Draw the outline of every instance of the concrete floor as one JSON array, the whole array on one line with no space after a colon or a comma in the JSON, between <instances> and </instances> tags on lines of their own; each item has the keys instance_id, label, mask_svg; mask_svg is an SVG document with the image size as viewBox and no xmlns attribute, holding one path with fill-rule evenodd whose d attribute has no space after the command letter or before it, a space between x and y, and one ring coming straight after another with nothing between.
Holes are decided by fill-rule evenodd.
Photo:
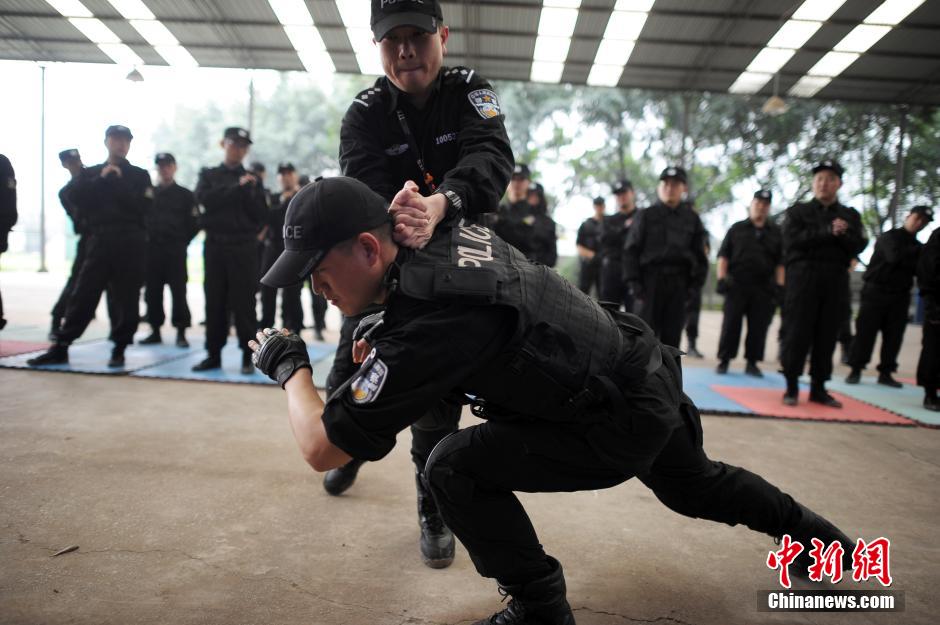
<instances>
[{"instance_id":1,"label":"concrete floor","mask_svg":"<svg viewBox=\"0 0 940 625\"><path fill-rule=\"evenodd\" d=\"M353 489L338 499L324 494L320 478L300 459L286 419L284 394L277 388L0 370L0 624L87 624L452 624L472 622L501 608L494 582L478 577L462 547L450 569L430 570L419 559L407 431L392 454L380 464L366 465ZM665 508L635 480L606 491L522 496L546 549L564 563L571 602L580 625L655 623L687 625L777 623L937 623L940 551L931 538L940 510L938 501L940 430L705 416L706 449L711 457L751 468L835 522L853 536L891 538L892 589L906 592L906 612L889 614L758 613L756 592L776 588L776 576L763 564L772 540L747 530L681 517ZM54 278L4 273L0 279L11 326L44 326L56 284ZM713 355L720 315L708 312L702 320L702 350ZM911 375L920 330L909 329L900 374ZM80 550L52 559L51 554L72 544ZM839 587L873 589L876 585L849 582ZM190 300L198 312L199 292Z\"/></svg>"}]
</instances>

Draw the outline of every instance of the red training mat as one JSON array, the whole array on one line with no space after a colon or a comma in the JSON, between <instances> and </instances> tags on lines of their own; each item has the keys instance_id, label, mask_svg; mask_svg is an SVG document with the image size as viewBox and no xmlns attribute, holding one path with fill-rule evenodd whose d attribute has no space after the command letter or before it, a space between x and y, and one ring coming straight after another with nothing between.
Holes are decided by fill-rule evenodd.
<instances>
[{"instance_id":1,"label":"red training mat","mask_svg":"<svg viewBox=\"0 0 940 625\"><path fill-rule=\"evenodd\" d=\"M45 350L51 345L47 342L34 342L11 340L0 340L0 357L4 357L22 354L41 350Z\"/></svg>"},{"instance_id":2,"label":"red training mat","mask_svg":"<svg viewBox=\"0 0 940 625\"><path fill-rule=\"evenodd\" d=\"M913 421L851 398L836 392L829 393L844 404L842 408L832 408L808 401L808 391L801 391L798 406L787 406L782 403L783 391L777 389L719 386L712 386L714 390L761 416L795 419L842 422L867 423L912 426L916 425Z\"/></svg>"}]
</instances>

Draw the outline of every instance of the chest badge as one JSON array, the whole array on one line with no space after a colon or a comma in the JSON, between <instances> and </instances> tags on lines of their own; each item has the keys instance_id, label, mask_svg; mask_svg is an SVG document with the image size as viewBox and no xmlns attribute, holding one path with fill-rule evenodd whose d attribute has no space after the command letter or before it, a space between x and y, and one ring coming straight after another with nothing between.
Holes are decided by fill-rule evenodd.
<instances>
[{"instance_id":1,"label":"chest badge","mask_svg":"<svg viewBox=\"0 0 940 625\"><path fill-rule=\"evenodd\" d=\"M387 378L388 368L384 362L377 357L377 351L373 349L363 364L359 376L350 387L351 398L355 404L360 405L373 402L379 395Z\"/></svg>"},{"instance_id":2,"label":"chest badge","mask_svg":"<svg viewBox=\"0 0 940 625\"><path fill-rule=\"evenodd\" d=\"M500 114L500 107L498 99L496 95L492 90L486 89L474 90L468 94L468 99L483 119L490 119L496 117Z\"/></svg>"},{"instance_id":3,"label":"chest badge","mask_svg":"<svg viewBox=\"0 0 940 625\"><path fill-rule=\"evenodd\" d=\"M385 154L391 156L397 156L402 154L409 149L409 145L406 143L403 144L395 145L389 147L384 150Z\"/></svg>"}]
</instances>

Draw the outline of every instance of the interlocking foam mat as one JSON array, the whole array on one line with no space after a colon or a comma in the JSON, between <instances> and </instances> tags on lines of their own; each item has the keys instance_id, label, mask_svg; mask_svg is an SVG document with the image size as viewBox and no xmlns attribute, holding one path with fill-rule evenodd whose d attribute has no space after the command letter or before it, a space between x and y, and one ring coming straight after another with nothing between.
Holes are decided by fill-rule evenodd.
<instances>
[{"instance_id":1,"label":"interlocking foam mat","mask_svg":"<svg viewBox=\"0 0 940 625\"><path fill-rule=\"evenodd\" d=\"M909 418L929 427L940 427L940 413L927 410L923 407L924 392L922 388L917 386L915 380L897 379L905 384L903 388L896 389L877 384L877 377L864 377L859 385L847 385L841 379L830 381L829 388L850 395L858 400L877 407Z\"/></svg>"},{"instance_id":2,"label":"interlocking foam mat","mask_svg":"<svg viewBox=\"0 0 940 625\"><path fill-rule=\"evenodd\" d=\"M221 353L222 368L197 372L192 371L192 366L203 360L207 355L203 349L189 349L184 357L152 366L132 373L133 377L247 384L261 384L274 385L275 383L256 369L250 374L241 374L242 353L235 340L230 340ZM331 365L336 348L335 344L321 343L308 343L307 347L314 372L314 381L321 389Z\"/></svg>"},{"instance_id":3,"label":"interlocking foam mat","mask_svg":"<svg viewBox=\"0 0 940 625\"><path fill-rule=\"evenodd\" d=\"M123 375L162 363L185 357L191 351L171 345L129 345L125 352L125 366L121 368L111 368L107 366L113 345L110 341L97 340L73 344L69 349L69 362L65 364L49 365L38 367L30 367L25 361L42 353L44 349L0 358L0 367L22 369L109 375Z\"/></svg>"},{"instance_id":4,"label":"interlocking foam mat","mask_svg":"<svg viewBox=\"0 0 940 625\"><path fill-rule=\"evenodd\" d=\"M43 342L39 341L9 340L0 340L0 358L21 354L40 351L44 351L49 345L48 341Z\"/></svg>"}]
</instances>

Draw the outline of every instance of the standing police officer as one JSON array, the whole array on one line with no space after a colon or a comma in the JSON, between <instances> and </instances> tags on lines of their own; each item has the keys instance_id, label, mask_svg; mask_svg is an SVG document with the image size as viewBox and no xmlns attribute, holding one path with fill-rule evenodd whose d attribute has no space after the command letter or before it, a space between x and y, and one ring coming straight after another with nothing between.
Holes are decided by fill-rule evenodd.
<instances>
[{"instance_id":1,"label":"standing police officer","mask_svg":"<svg viewBox=\"0 0 940 625\"><path fill-rule=\"evenodd\" d=\"M171 153L163 152L155 156L158 178L158 184L155 190L153 208L147 222L148 237L145 299L147 306L147 320L152 329L151 335L140 341L141 345L162 343L160 329L165 319L163 304L164 285L168 285L172 296L171 324L177 329L176 346L183 347L190 346L184 334L191 323L191 316L186 297L187 273L187 247L198 231L198 207L193 192L175 183L176 163L175 158Z\"/></svg>"},{"instance_id":2,"label":"standing police officer","mask_svg":"<svg viewBox=\"0 0 940 625\"><path fill-rule=\"evenodd\" d=\"M650 328L635 316L603 308L549 268L529 261L487 228L453 220L442 223L421 252L401 248L393 241L385 201L360 182L347 178L330 178L304 188L292 203L286 220L300 236L286 242L288 248L262 280L275 286L294 282L298 273L310 270L316 285L349 316L377 303L386 307L384 324L371 335L372 350L355 376L334 392L324 406L313 383L306 346L298 336L266 328L252 344L258 368L286 389L291 427L306 461L319 472L356 457L378 460L394 449L397 434L445 395L458 391L473 395L474 412L487 421L447 436L436 446L427 463L425 476L443 515L469 553L478 573L494 579L512 599L505 610L476 625L574 625L561 564L543 550L532 523L514 492L556 492L609 488L636 476L669 508L686 516L736 524L777 537L786 534L808 546L814 537L844 549L843 564L851 565L852 541L841 531L756 474L706 457L699 412L682 390L678 352L657 342ZM790 573L804 577L811 561L805 548Z\"/></svg>"},{"instance_id":3,"label":"standing police officer","mask_svg":"<svg viewBox=\"0 0 940 625\"><path fill-rule=\"evenodd\" d=\"M0 255L8 249L8 235L18 218L16 203L16 183L14 170L8 158L0 153ZM0 297L0 330L7 324L3 316L3 310L2 297Z\"/></svg>"},{"instance_id":4,"label":"standing police officer","mask_svg":"<svg viewBox=\"0 0 940 625\"><path fill-rule=\"evenodd\" d=\"M395 236L400 244L419 248L427 243L436 224L447 215L459 215L475 220L496 208L513 172L513 158L497 94L488 82L470 68L442 66L449 36L438 0L393 3L372 0L371 25L385 74L371 87L356 96L341 125L340 164L345 175L360 180L389 201L411 180L415 191L402 195L401 202L393 202L391 208L396 217ZM410 406L403 406L400 418L412 424L412 455L417 471L418 512L421 529L420 547L424 562L431 567L446 567L453 561L454 541L421 477L429 453L442 438L457 429L461 405L441 399L412 414ZM327 385L334 389L357 370L351 358L352 334L360 319L345 319L336 358ZM323 486L332 494L341 493L353 483L362 459L356 459L327 475Z\"/></svg>"},{"instance_id":5,"label":"standing police officer","mask_svg":"<svg viewBox=\"0 0 940 625\"><path fill-rule=\"evenodd\" d=\"M736 357L741 333L743 319L747 317L747 335L745 343L746 374L756 377L764 377L756 364L763 360L767 331L773 317L777 290L783 288L784 273L783 268L782 233L779 227L768 219L773 194L766 189L755 193L750 205L748 219L733 224L727 233L718 252L716 291L724 296L723 318L718 350L717 374L727 374L729 361Z\"/></svg>"},{"instance_id":6,"label":"standing police officer","mask_svg":"<svg viewBox=\"0 0 940 625\"><path fill-rule=\"evenodd\" d=\"M55 341L47 352L28 361L31 366L68 362L68 346L80 337L93 318L104 289L110 289L112 303L109 307L111 322L110 340L115 342L108 367L123 367L125 347L131 343L139 321L139 300L144 271L146 248L145 221L152 207L153 190L148 172L129 163L126 158L133 136L127 126L113 125L106 130L105 142L109 155L106 162L84 169L73 181L74 185L70 197L75 206L88 238L87 253L66 308L62 326L55 331Z\"/></svg>"},{"instance_id":7,"label":"standing police officer","mask_svg":"<svg viewBox=\"0 0 940 625\"><path fill-rule=\"evenodd\" d=\"M910 294L922 244L915 237L933 218L933 210L927 206L915 206L908 215L903 226L886 232L877 238L873 254L863 278L864 284L861 295L861 304L856 324L856 332L849 359L851 371L845 382L852 384L859 384L861 373L871 356L876 336L880 330L882 337L878 383L900 389L903 385L892 377L897 368L897 357L900 350L908 320Z\"/></svg>"},{"instance_id":8,"label":"standing police officer","mask_svg":"<svg viewBox=\"0 0 940 625\"><path fill-rule=\"evenodd\" d=\"M249 131L238 127L226 128L220 145L224 151L224 160L218 167L202 169L195 192L196 199L203 207L202 224L206 232L205 254L206 339L207 358L194 366L194 372L221 368L221 352L228 338L231 314L234 318L239 344L243 352L241 372L247 375L252 374L251 357L248 343L256 329L255 295L258 282L258 234L263 227L267 211L267 201L261 177L245 169L242 163L252 144Z\"/></svg>"},{"instance_id":9,"label":"standing police officer","mask_svg":"<svg viewBox=\"0 0 940 625\"><path fill-rule=\"evenodd\" d=\"M577 232L576 247L580 261L579 280L579 288L586 294L590 294L593 288L599 297L600 289L600 267L601 257L600 244L606 209L604 197L597 196L593 201L594 215L582 222Z\"/></svg>"},{"instance_id":10,"label":"standing police officer","mask_svg":"<svg viewBox=\"0 0 940 625\"><path fill-rule=\"evenodd\" d=\"M623 256L624 277L635 297L640 301L639 314L653 329L664 344L678 348L684 322L686 303L692 289L704 284L708 269L708 262L705 252L705 232L700 218L690 204L683 199L687 190L687 174L682 167L668 167L662 171L657 189L658 201L651 207L639 213L627 238Z\"/></svg>"},{"instance_id":11,"label":"standing police officer","mask_svg":"<svg viewBox=\"0 0 940 625\"><path fill-rule=\"evenodd\" d=\"M811 380L810 401L839 409L843 405L826 391L825 382L830 379L833 365L832 358L848 298L848 268L851 260L865 248L868 242L858 212L838 202L837 193L842 184L843 169L835 160L826 159L813 168L813 201L793 205L787 210L783 230L786 276L784 311L786 326L783 343L783 368L787 386L783 399L784 405L798 404L798 381L809 353L812 348L810 372Z\"/></svg>"},{"instance_id":12,"label":"standing police officer","mask_svg":"<svg viewBox=\"0 0 940 625\"><path fill-rule=\"evenodd\" d=\"M940 229L935 229L921 251L917 272L918 283L924 302L924 317L922 329L922 347L917 370L917 384L925 390L924 408L933 411L940 411L940 400L936 391L940 385Z\"/></svg>"},{"instance_id":13,"label":"standing police officer","mask_svg":"<svg viewBox=\"0 0 940 625\"><path fill-rule=\"evenodd\" d=\"M547 200L543 185L536 182L531 182L526 195L526 199L534 218L532 240L532 253L528 255L530 259L553 268L557 262L557 225L550 215L547 204Z\"/></svg>"},{"instance_id":14,"label":"standing police officer","mask_svg":"<svg viewBox=\"0 0 940 625\"><path fill-rule=\"evenodd\" d=\"M625 312L634 313L635 301L624 279L623 266L623 249L628 235L637 215L635 192L631 182L627 180L621 180L614 186L613 191L618 210L615 214L605 217L601 237L601 256L599 300L623 305Z\"/></svg>"},{"instance_id":15,"label":"standing police officer","mask_svg":"<svg viewBox=\"0 0 940 625\"><path fill-rule=\"evenodd\" d=\"M531 176L529 168L526 164L516 163L506 193L506 200L500 204L496 213L488 216L487 222L501 237L520 251L529 258L534 258L537 249L536 238L536 215L532 205L528 201L528 195L531 184Z\"/></svg>"},{"instance_id":16,"label":"standing police officer","mask_svg":"<svg viewBox=\"0 0 940 625\"><path fill-rule=\"evenodd\" d=\"M283 225L288 204L299 189L297 170L292 163L279 163L277 171L281 189L277 195L272 194L267 217L261 268L261 276L271 267L284 248ZM302 283L281 288L282 316L283 327L299 334L303 325L303 313L301 299ZM262 312L260 327L274 327L278 289L261 284L260 288Z\"/></svg>"}]
</instances>

